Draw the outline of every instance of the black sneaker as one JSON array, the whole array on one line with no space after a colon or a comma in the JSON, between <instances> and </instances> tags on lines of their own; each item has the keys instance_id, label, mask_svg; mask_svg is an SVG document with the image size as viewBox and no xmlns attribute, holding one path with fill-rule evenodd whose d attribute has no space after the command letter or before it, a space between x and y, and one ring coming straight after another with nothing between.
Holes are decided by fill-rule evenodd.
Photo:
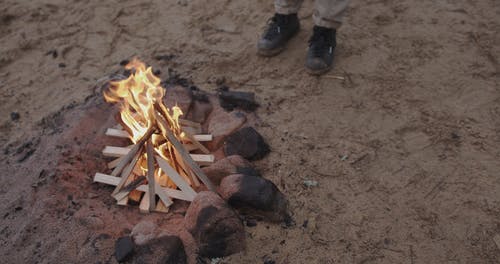
<instances>
[{"instance_id":1,"label":"black sneaker","mask_svg":"<svg viewBox=\"0 0 500 264\"><path fill-rule=\"evenodd\" d=\"M267 28L265 32L258 42L257 47L259 55L266 56L272 56L276 55L282 51L285 47L287 42L297 33L300 28L299 20L296 14L283 15L281 14L275 14L270 20Z\"/></svg>"},{"instance_id":2,"label":"black sneaker","mask_svg":"<svg viewBox=\"0 0 500 264\"><path fill-rule=\"evenodd\" d=\"M319 75L326 72L331 68L334 57L334 53L336 45L336 30L324 27L314 26L313 30L313 34L309 41L309 47L307 56L306 61L306 67L311 74Z\"/></svg>"}]
</instances>

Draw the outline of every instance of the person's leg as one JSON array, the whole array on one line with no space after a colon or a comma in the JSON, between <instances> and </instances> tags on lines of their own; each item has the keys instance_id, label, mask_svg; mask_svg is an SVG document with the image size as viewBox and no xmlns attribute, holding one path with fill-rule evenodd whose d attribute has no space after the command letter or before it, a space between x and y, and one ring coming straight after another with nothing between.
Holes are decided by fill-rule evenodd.
<instances>
[{"instance_id":1,"label":"person's leg","mask_svg":"<svg viewBox=\"0 0 500 264\"><path fill-rule=\"evenodd\" d=\"M313 20L316 26L335 29L339 28L343 22L343 18L347 9L348 4L349 0L315 0L315 4L313 14Z\"/></svg>"},{"instance_id":2,"label":"person's leg","mask_svg":"<svg viewBox=\"0 0 500 264\"><path fill-rule=\"evenodd\" d=\"M274 1L275 11L276 13L286 15L293 14L297 14L302 4L303 0L276 0Z\"/></svg>"},{"instance_id":3,"label":"person's leg","mask_svg":"<svg viewBox=\"0 0 500 264\"><path fill-rule=\"evenodd\" d=\"M336 43L336 31L342 24L344 15L348 5L349 0L316 0L313 14L313 18L315 25L313 29L313 34L310 40L308 53L306 61L306 66L310 73L315 74L320 74L325 72L330 69L333 62Z\"/></svg>"},{"instance_id":4,"label":"person's leg","mask_svg":"<svg viewBox=\"0 0 500 264\"><path fill-rule=\"evenodd\" d=\"M271 19L264 33L257 43L258 54L265 56L274 56L281 52L285 47L287 42L298 32L300 25L297 13L299 10L303 0L275 0L275 14Z\"/></svg>"}]
</instances>

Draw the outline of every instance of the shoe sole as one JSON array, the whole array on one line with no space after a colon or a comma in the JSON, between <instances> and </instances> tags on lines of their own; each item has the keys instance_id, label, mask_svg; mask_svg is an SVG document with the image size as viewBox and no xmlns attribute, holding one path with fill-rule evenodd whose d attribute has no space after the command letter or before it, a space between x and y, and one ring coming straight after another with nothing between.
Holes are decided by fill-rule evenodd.
<instances>
[{"instance_id":1,"label":"shoe sole","mask_svg":"<svg viewBox=\"0 0 500 264\"><path fill-rule=\"evenodd\" d=\"M278 48L270 50L265 50L259 49L257 50L257 54L263 57L270 57L278 55L280 53L285 50L286 47L284 46Z\"/></svg>"},{"instance_id":2,"label":"shoe sole","mask_svg":"<svg viewBox=\"0 0 500 264\"><path fill-rule=\"evenodd\" d=\"M329 71L332 67L333 66L328 66L327 68L316 70L311 69L306 66L306 71L311 75L313 75L318 76L323 74Z\"/></svg>"}]
</instances>

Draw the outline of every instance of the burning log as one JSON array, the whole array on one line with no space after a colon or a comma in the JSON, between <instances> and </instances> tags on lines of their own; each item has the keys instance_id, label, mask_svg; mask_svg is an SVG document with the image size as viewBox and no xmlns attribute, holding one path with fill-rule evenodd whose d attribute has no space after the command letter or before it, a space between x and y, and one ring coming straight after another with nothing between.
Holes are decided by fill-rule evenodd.
<instances>
[{"instance_id":1,"label":"burning log","mask_svg":"<svg viewBox=\"0 0 500 264\"><path fill-rule=\"evenodd\" d=\"M201 124L178 118L183 113L177 108L168 109L163 103L164 90L160 85L160 80L152 74L151 69L134 59L127 68L135 68L135 73L125 80L111 83L109 90L105 92L104 97L108 102L119 103L121 110L118 117L119 127L109 128L104 133L109 136L121 138L129 138L134 144L129 147L106 146L103 151L103 155L118 158L108 163L108 168L112 169L111 175L96 173L93 181L116 186L112 194L119 204L127 204L128 198L132 193L136 202L140 197L139 191L144 193L139 204L140 211L144 213L153 211L168 212L168 207L173 203L172 199L178 199L192 201L197 193L192 186L197 187L201 184L199 180L210 190L215 191L215 187L198 165L214 163L214 157L201 142L212 140L212 135L197 135L192 132L201 132ZM190 154L189 150L198 149L205 154ZM156 204L156 194L160 199Z\"/></svg>"},{"instance_id":2,"label":"burning log","mask_svg":"<svg viewBox=\"0 0 500 264\"><path fill-rule=\"evenodd\" d=\"M145 194L149 195L149 200L154 202L150 202L149 209L149 211L153 211L155 207L154 205L155 195L155 187L154 170L150 170L148 169L147 173L148 185L148 192ZM152 168L154 167L154 161L153 144L150 138L147 143L146 150L147 150L146 155L147 153L147 164L148 168Z\"/></svg>"}]
</instances>

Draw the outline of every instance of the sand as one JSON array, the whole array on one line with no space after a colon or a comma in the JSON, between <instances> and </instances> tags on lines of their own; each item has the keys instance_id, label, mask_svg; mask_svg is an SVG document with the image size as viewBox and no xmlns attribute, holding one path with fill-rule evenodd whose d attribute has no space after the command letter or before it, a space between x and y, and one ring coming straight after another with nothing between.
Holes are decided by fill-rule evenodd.
<instances>
[{"instance_id":1,"label":"sand","mask_svg":"<svg viewBox=\"0 0 500 264\"><path fill-rule=\"evenodd\" d=\"M493 240L500 232L500 64L500 3L494 0L474 1L353 1L344 25L339 32L335 69L320 77L308 76L303 66L312 24L312 1L306 1L300 14L302 30L283 53L273 58L256 57L255 42L274 9L270 1L191 0L153 1L25 1L1 0L0 5L0 157L0 253L3 263L114 263L113 250L115 239L127 233L140 219L151 219L162 225L182 220L181 214L143 216L134 208L117 207L109 196L110 189L91 183L92 175L105 167L99 152L104 143L103 126L112 123L112 107L102 103L100 85L106 76L120 70L120 61L137 56L161 71L161 76L166 79L169 67L204 90L214 90L218 79L224 78L231 89L254 92L262 105L257 112L264 124L258 128L270 145L273 153L256 164L266 177L273 181L289 198L295 225L288 228L264 222L247 229L247 247L244 252L225 258L219 263L262 263L268 259L283 263L500 263L500 250ZM305 187L303 180L316 180L319 186ZM157 55L173 55L164 60L155 60ZM19 112L19 120L12 120L11 112Z\"/></svg>"}]
</instances>

